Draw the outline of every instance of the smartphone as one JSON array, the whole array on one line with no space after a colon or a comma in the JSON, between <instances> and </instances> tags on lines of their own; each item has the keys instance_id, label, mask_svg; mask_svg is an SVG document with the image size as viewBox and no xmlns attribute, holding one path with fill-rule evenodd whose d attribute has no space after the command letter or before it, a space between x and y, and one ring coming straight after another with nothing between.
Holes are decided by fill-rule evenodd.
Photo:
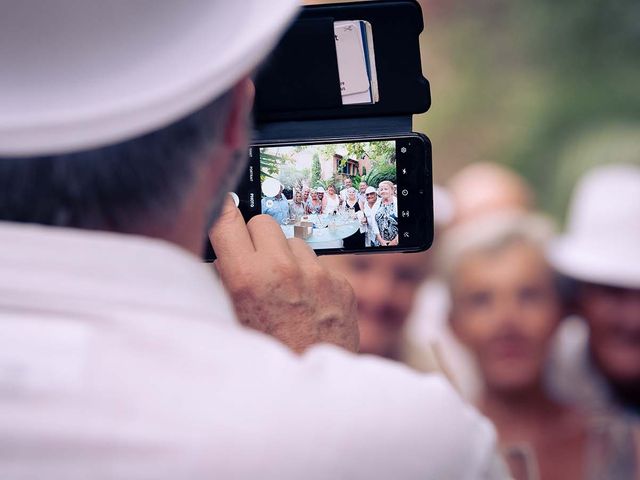
<instances>
[{"instance_id":1,"label":"smartphone","mask_svg":"<svg viewBox=\"0 0 640 480\"><path fill-rule=\"evenodd\" d=\"M429 249L433 240L433 216L431 146L429 139L422 134L412 133L401 136L298 142L256 144L250 147L248 169L233 195L245 219L261 214L270 215L279 224L286 238L298 237L306 241L319 255L334 254L397 252L415 252ZM206 260L214 260L215 256L209 244L206 255Z\"/></svg>"}]
</instances>

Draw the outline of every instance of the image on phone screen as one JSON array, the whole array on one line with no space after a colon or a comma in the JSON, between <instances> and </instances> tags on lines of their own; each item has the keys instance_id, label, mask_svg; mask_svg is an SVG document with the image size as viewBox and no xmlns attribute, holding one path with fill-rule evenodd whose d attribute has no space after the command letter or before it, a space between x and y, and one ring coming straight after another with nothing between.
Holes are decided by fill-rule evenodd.
<instances>
[{"instance_id":1,"label":"image on phone screen","mask_svg":"<svg viewBox=\"0 0 640 480\"><path fill-rule=\"evenodd\" d=\"M386 251L419 251L430 247L433 235L431 156L430 145L427 138L418 134L397 137L335 142L255 145L250 148L248 172L236 191L240 208L246 220L257 214L269 215L276 221L287 238L299 238L305 241L319 254L352 253Z\"/></svg>"}]
</instances>

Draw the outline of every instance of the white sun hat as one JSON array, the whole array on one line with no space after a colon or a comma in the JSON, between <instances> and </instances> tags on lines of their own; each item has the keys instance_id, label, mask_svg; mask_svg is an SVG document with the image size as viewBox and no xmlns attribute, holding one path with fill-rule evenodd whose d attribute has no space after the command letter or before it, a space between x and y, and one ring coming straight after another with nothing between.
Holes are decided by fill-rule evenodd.
<instances>
[{"instance_id":1,"label":"white sun hat","mask_svg":"<svg viewBox=\"0 0 640 480\"><path fill-rule=\"evenodd\" d=\"M265 196L270 197L274 197L280 193L280 191L283 187L282 183L276 179L272 178L266 178L262 185L262 192Z\"/></svg>"},{"instance_id":2,"label":"white sun hat","mask_svg":"<svg viewBox=\"0 0 640 480\"><path fill-rule=\"evenodd\" d=\"M325 189L321 186L319 186L318 188L317 186L316 192L319 193L325 193Z\"/></svg>"},{"instance_id":3,"label":"white sun hat","mask_svg":"<svg viewBox=\"0 0 640 480\"><path fill-rule=\"evenodd\" d=\"M640 288L640 167L631 165L620 164L596 168L583 177L574 191L569 212L567 232L552 243L549 252L549 259L558 271L568 276L579 280L607 285L631 288Z\"/></svg>"},{"instance_id":4,"label":"white sun hat","mask_svg":"<svg viewBox=\"0 0 640 480\"><path fill-rule=\"evenodd\" d=\"M377 189L372 186L368 186L365 191L365 195L367 195L371 193L377 193Z\"/></svg>"},{"instance_id":5,"label":"white sun hat","mask_svg":"<svg viewBox=\"0 0 640 480\"><path fill-rule=\"evenodd\" d=\"M186 0L179 2L148 0L125 1L97 0L0 0L0 156L31 156L62 153L98 147L132 138L166 126L206 105L255 68L271 50L297 11L299 0Z\"/></svg>"}]
</instances>

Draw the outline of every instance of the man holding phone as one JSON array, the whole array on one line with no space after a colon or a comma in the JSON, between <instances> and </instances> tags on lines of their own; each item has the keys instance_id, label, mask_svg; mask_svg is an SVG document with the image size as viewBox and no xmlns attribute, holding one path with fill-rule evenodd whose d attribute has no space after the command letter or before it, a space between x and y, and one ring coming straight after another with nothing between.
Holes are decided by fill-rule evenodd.
<instances>
[{"instance_id":1,"label":"man holding phone","mask_svg":"<svg viewBox=\"0 0 640 480\"><path fill-rule=\"evenodd\" d=\"M495 434L489 423L461 401L440 376L422 376L381 360L351 356L358 346L354 294L345 280L320 266L312 250L300 239L287 240L274 220L262 214L246 224L228 195L244 165L253 88L246 75L265 57L296 10L296 1L184 2L180 4L52 0L35 8L28 2L3 2L0 20L0 106L0 399L0 468L3 478L93 479L120 478L502 478L493 453ZM211 240L219 257L216 266L225 289L199 259L203 232L212 220Z\"/></svg>"}]
</instances>

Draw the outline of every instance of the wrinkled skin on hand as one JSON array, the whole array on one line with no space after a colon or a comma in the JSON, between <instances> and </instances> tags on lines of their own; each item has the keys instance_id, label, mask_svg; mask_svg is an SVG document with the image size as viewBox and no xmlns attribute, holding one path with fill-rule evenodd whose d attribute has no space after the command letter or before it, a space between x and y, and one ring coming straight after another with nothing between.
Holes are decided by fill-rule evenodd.
<instances>
[{"instance_id":1,"label":"wrinkled skin on hand","mask_svg":"<svg viewBox=\"0 0 640 480\"><path fill-rule=\"evenodd\" d=\"M317 343L331 343L354 352L358 349L359 338L356 317L356 302L353 290L344 277L331 272L320 264L313 250L301 239L286 239L281 229L271 217L264 215L254 217L246 224L237 208L231 202L227 202L221 216L209 234L217 256L216 267L224 284L232 299L239 321L244 325L274 337L296 352L300 352Z\"/></svg>"}]
</instances>

